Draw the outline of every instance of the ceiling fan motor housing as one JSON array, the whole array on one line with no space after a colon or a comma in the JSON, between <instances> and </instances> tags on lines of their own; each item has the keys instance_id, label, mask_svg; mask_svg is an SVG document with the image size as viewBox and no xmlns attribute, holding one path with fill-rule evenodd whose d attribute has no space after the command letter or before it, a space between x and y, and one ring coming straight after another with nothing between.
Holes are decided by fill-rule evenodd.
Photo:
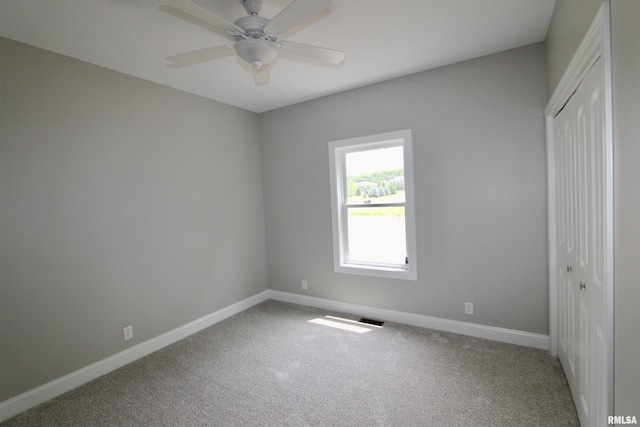
<instances>
[{"instance_id":1,"label":"ceiling fan motor housing","mask_svg":"<svg viewBox=\"0 0 640 427\"><path fill-rule=\"evenodd\" d=\"M248 39L263 40L274 41L278 38L276 36L265 32L264 27L268 24L269 20L261 16L255 15L250 15L238 19L234 24L244 30L244 34L238 34L233 37L238 41Z\"/></svg>"}]
</instances>

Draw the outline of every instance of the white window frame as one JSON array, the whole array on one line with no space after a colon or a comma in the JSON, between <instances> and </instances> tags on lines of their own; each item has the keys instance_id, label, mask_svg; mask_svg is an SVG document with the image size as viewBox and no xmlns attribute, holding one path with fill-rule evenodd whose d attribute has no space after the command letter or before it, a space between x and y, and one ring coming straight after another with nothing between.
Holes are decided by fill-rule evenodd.
<instances>
[{"instance_id":1,"label":"white window frame","mask_svg":"<svg viewBox=\"0 0 640 427\"><path fill-rule=\"evenodd\" d=\"M329 153L332 217L334 260L334 272L343 273L410 280L417 280L417 267L416 228L414 190L412 133L411 129L329 142ZM405 209L405 228L408 263L400 265L354 262L348 259L348 227L347 208L354 205L347 205L348 196L346 170L346 153L393 147L403 146L405 203L381 204L374 205L382 207L403 205Z\"/></svg>"}]
</instances>

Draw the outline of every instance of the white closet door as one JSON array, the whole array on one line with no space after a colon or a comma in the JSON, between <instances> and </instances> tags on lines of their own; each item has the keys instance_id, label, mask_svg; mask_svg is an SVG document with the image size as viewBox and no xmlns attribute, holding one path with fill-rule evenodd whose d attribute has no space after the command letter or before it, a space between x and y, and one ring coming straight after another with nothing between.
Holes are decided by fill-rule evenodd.
<instances>
[{"instance_id":1,"label":"white closet door","mask_svg":"<svg viewBox=\"0 0 640 427\"><path fill-rule=\"evenodd\" d=\"M573 95L554 120L554 131L556 170L557 238L558 274L557 281L558 285L559 327L559 356L570 386L572 390L576 389L577 367L576 354L577 350L576 309L575 262L576 232L576 197L575 170L576 159L575 155L574 118L574 98Z\"/></svg>"},{"instance_id":2,"label":"white closet door","mask_svg":"<svg viewBox=\"0 0 640 427\"><path fill-rule=\"evenodd\" d=\"M606 231L607 169L603 85L604 79L602 60L598 60L585 77L576 93L577 142L579 155L579 163L584 172L579 172L579 199L582 206L579 209L579 245L578 260L579 264L578 275L579 284L581 347L578 353L582 359L580 363L580 400L585 412L585 421L582 425L606 425L606 389L607 350L606 329L606 266L607 246Z\"/></svg>"},{"instance_id":3,"label":"white closet door","mask_svg":"<svg viewBox=\"0 0 640 427\"><path fill-rule=\"evenodd\" d=\"M589 71L572 97L554 121L557 219L557 232L559 332L559 355L573 395L582 426L606 425L607 405L607 391L606 286L606 264L607 246L606 231L607 169L603 88L604 82L602 60L598 60Z\"/></svg>"}]
</instances>

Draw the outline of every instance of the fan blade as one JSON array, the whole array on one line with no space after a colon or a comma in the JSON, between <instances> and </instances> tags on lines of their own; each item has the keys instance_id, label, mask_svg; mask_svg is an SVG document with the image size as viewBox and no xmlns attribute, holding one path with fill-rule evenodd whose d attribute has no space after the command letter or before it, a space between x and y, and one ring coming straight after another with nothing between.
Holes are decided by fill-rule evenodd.
<instances>
[{"instance_id":1,"label":"fan blade","mask_svg":"<svg viewBox=\"0 0 640 427\"><path fill-rule=\"evenodd\" d=\"M295 0L270 21L266 26L271 31L277 34L281 34L286 32L301 22L313 16L329 6L331 0Z\"/></svg>"},{"instance_id":2,"label":"fan blade","mask_svg":"<svg viewBox=\"0 0 640 427\"><path fill-rule=\"evenodd\" d=\"M180 68L216 59L228 55L233 54L235 51L232 45L224 45L220 46L212 47L171 56L165 59L171 63L166 65L171 68Z\"/></svg>"},{"instance_id":3,"label":"fan blade","mask_svg":"<svg viewBox=\"0 0 640 427\"><path fill-rule=\"evenodd\" d=\"M244 33L243 29L230 22L210 11L188 0L164 0L163 5L180 11L190 16L224 31L233 33L236 32Z\"/></svg>"},{"instance_id":4,"label":"fan blade","mask_svg":"<svg viewBox=\"0 0 640 427\"><path fill-rule=\"evenodd\" d=\"M325 48L304 44L287 41L283 41L276 44L278 45L279 51L285 54L312 59L333 65L339 64L344 61L346 54L344 52Z\"/></svg>"},{"instance_id":5,"label":"fan blade","mask_svg":"<svg viewBox=\"0 0 640 427\"><path fill-rule=\"evenodd\" d=\"M270 83L271 79L270 70L267 65L262 67L261 66L261 70L256 70L253 66L252 69L254 80L254 84L257 86L262 86Z\"/></svg>"}]
</instances>

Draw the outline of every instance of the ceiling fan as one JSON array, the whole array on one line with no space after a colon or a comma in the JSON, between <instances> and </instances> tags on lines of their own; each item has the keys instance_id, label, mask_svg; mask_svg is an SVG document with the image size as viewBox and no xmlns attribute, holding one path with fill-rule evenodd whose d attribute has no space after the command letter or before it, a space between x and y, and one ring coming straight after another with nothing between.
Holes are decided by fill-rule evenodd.
<instances>
[{"instance_id":1,"label":"ceiling fan","mask_svg":"<svg viewBox=\"0 0 640 427\"><path fill-rule=\"evenodd\" d=\"M207 48L167 57L169 67L178 68L216 59L223 56L235 53L239 58L251 65L256 85L267 83L270 78L268 68L279 53L313 60L332 65L340 64L345 59L345 52L283 40L285 33L329 6L331 0L295 0L288 6L270 20L260 15L263 5L263 0L240 0L248 14L232 23L212 12L188 0L165 0L162 6L176 10L224 32L235 43Z\"/></svg>"}]
</instances>

